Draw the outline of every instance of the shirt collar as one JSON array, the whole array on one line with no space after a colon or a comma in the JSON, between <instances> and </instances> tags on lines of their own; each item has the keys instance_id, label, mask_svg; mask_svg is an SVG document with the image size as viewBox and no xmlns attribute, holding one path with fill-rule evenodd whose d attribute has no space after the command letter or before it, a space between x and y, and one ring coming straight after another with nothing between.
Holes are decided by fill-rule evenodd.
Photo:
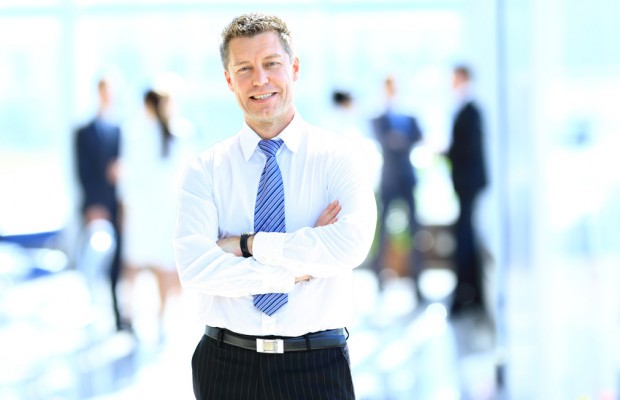
<instances>
[{"instance_id":1,"label":"shirt collar","mask_svg":"<svg viewBox=\"0 0 620 400\"><path fill-rule=\"evenodd\" d=\"M278 135L274 138L282 139L287 148L293 153L297 152L305 130L306 123L298 113L296 113L289 125ZM261 138L244 122L239 133L240 139L240 143L243 154L245 160L248 161L254 152Z\"/></svg>"}]
</instances>

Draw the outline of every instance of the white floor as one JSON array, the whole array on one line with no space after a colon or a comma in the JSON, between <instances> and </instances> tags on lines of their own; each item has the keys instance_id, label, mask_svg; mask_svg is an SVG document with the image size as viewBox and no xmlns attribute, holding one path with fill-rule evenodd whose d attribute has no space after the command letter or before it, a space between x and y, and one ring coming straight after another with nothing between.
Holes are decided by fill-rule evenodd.
<instances>
[{"instance_id":1,"label":"white floor","mask_svg":"<svg viewBox=\"0 0 620 400\"><path fill-rule=\"evenodd\" d=\"M545 268L513 268L506 277L505 306L498 344L496 322L476 314L449 317L442 297L453 283L449 274L439 272L426 274L424 287L435 301L422 305L416 303L411 280L400 279L389 282L382 293L378 292L375 278L368 270L360 269L355 272L357 322L349 328L352 367L358 400L554 399L597 400L619 399L620 362L620 273L618 260L556 262ZM99 326L93 321L106 320L93 315L87 288L76 274L65 273L52 278L40 278L25 285L6 286L0 294L0 398L4 400L59 399L133 400L142 398L192 400L190 358L203 329L193 321L193 299L187 293L174 298L166 311L163 337L157 334L155 288L152 278L145 276L138 280L135 306L139 317L135 322L135 337L125 333L110 335L110 322ZM505 365L505 387L496 386L496 366L500 359Z\"/></svg>"}]
</instances>

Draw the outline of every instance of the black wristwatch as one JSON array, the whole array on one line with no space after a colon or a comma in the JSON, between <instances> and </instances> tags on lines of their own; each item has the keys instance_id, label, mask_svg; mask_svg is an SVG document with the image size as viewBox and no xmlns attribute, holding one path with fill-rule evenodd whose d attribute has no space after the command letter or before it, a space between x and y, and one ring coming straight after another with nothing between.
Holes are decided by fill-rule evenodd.
<instances>
[{"instance_id":1,"label":"black wristwatch","mask_svg":"<svg viewBox=\"0 0 620 400\"><path fill-rule=\"evenodd\" d=\"M243 257L247 258L252 256L248 249L248 238L254 234L252 233L242 233L240 237L240 246Z\"/></svg>"}]
</instances>

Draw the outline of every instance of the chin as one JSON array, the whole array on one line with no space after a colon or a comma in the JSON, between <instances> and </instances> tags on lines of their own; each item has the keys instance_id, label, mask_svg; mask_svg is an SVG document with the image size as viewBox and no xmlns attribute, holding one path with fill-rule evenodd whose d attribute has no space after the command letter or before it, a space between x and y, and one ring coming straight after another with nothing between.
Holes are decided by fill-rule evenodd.
<instances>
[{"instance_id":1,"label":"chin","mask_svg":"<svg viewBox=\"0 0 620 400\"><path fill-rule=\"evenodd\" d=\"M269 123L277 121L278 119L282 117L282 113L270 112L269 113L253 114L251 117L252 120L263 123Z\"/></svg>"}]
</instances>

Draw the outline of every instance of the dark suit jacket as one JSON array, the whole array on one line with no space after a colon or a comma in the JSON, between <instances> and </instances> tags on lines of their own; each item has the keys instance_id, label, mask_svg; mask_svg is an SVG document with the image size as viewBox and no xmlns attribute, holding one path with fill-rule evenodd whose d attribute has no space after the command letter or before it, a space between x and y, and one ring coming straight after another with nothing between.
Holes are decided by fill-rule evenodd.
<instances>
[{"instance_id":1,"label":"dark suit jacket","mask_svg":"<svg viewBox=\"0 0 620 400\"><path fill-rule=\"evenodd\" d=\"M117 201L116 186L110 183L106 176L108 166L119 157L120 143L120 128L110 124L100 119L95 119L77 130L76 137L77 168L83 196L82 211L93 205L100 205L107 208L115 219L117 214Z\"/></svg>"},{"instance_id":2,"label":"dark suit jacket","mask_svg":"<svg viewBox=\"0 0 620 400\"><path fill-rule=\"evenodd\" d=\"M487 178L484 158L483 143L483 129L481 115L476 105L470 101L463 106L454 119L452 134L452 140L447 155L451 162L452 168L451 172L454 188L457 193L465 193L474 194L486 186L487 182Z\"/></svg>"},{"instance_id":3,"label":"dark suit jacket","mask_svg":"<svg viewBox=\"0 0 620 400\"><path fill-rule=\"evenodd\" d=\"M422 137L417 121L412 116L388 112L372 120L372 124L375 136L381 146L383 155L383 165L381 183L382 190L404 191L402 192L410 191L416 182L415 172L410 160L410 154L413 147Z\"/></svg>"}]
</instances>

